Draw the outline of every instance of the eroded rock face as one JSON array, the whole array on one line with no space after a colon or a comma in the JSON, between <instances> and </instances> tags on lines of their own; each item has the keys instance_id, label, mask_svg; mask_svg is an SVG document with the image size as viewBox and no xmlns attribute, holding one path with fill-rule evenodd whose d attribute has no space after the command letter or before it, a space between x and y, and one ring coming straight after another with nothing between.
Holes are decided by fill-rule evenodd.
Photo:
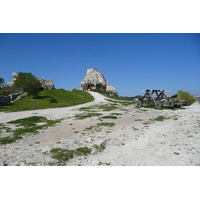
<instances>
[{"instance_id":1,"label":"eroded rock face","mask_svg":"<svg viewBox=\"0 0 200 200\"><path fill-rule=\"evenodd\" d=\"M87 72L84 78L81 82L81 86L84 90L91 89L101 89L106 90L106 86L108 85L108 81L107 81L102 73L101 73L96 69L90 68L92 69L87 69Z\"/></svg>"},{"instance_id":2,"label":"eroded rock face","mask_svg":"<svg viewBox=\"0 0 200 200\"><path fill-rule=\"evenodd\" d=\"M92 69L87 69L87 72L84 78L81 82L81 89L85 90L92 89L99 89L107 91L109 91L109 93L116 94L116 91L114 87L109 85L108 81L105 79L104 75L97 70L98 69L90 68Z\"/></svg>"},{"instance_id":3,"label":"eroded rock face","mask_svg":"<svg viewBox=\"0 0 200 200\"><path fill-rule=\"evenodd\" d=\"M54 82L51 80L46 80L43 78L38 78L38 79L40 82L44 90L46 90L55 89Z\"/></svg>"}]
</instances>

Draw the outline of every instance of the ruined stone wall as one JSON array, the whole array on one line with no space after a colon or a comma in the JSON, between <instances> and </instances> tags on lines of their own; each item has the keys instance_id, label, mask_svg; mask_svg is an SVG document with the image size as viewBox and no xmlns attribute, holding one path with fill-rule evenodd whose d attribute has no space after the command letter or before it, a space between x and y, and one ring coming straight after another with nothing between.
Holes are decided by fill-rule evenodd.
<instances>
[{"instance_id":1,"label":"ruined stone wall","mask_svg":"<svg viewBox=\"0 0 200 200\"><path fill-rule=\"evenodd\" d=\"M11 103L11 97L9 96L0 96L0 105L6 105Z\"/></svg>"}]
</instances>

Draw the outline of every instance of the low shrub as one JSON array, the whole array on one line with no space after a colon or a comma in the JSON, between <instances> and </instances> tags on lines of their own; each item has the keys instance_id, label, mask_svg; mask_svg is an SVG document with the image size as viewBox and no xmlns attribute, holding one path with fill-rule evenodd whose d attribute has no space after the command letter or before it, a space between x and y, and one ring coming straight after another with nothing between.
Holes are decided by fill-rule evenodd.
<instances>
[{"instance_id":1,"label":"low shrub","mask_svg":"<svg viewBox=\"0 0 200 200\"><path fill-rule=\"evenodd\" d=\"M52 96L49 100L50 103L58 103L57 99L53 97Z\"/></svg>"}]
</instances>

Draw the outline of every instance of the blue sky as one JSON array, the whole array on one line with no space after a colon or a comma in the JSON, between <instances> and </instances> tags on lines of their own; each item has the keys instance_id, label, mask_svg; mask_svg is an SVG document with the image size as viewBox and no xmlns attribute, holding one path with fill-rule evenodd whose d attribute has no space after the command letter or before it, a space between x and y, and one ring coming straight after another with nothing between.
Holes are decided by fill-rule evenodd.
<instances>
[{"instance_id":1,"label":"blue sky","mask_svg":"<svg viewBox=\"0 0 200 200\"><path fill-rule=\"evenodd\" d=\"M179 90L189 91L192 94L200 94L200 34L182 33L165 34L159 33L145 33L141 34L137 33L99 33L83 34L79 33L75 34L71 33L61 34L51 33L37 34L30 34L0 33L0 77L4 78L6 82L12 81L11 72L31 72L37 77L43 77L48 80L53 80L55 84L56 88L63 88L67 90L78 88L88 68L96 68L102 73L112 86L114 86L120 96L134 96L140 94L140 91L146 89L162 89L170 91L174 94Z\"/></svg>"}]
</instances>

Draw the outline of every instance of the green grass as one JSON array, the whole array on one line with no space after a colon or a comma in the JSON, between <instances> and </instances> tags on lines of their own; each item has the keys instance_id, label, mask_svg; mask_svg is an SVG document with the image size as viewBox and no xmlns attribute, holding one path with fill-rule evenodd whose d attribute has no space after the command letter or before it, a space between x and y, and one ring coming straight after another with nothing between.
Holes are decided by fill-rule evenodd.
<instances>
[{"instance_id":1,"label":"green grass","mask_svg":"<svg viewBox=\"0 0 200 200\"><path fill-rule=\"evenodd\" d=\"M95 126L91 126L86 128L82 131L89 131L95 128L93 127Z\"/></svg>"},{"instance_id":2,"label":"green grass","mask_svg":"<svg viewBox=\"0 0 200 200\"><path fill-rule=\"evenodd\" d=\"M114 116L102 116L104 117L100 117L100 119L118 119L118 117Z\"/></svg>"},{"instance_id":3,"label":"green grass","mask_svg":"<svg viewBox=\"0 0 200 200\"><path fill-rule=\"evenodd\" d=\"M89 92L79 90L67 91L59 89L55 89L57 90L45 90L40 92L38 97L24 97L23 99L16 101L10 105L0 106L0 112L2 111L9 112L13 112L29 110L45 109L49 108L53 108L66 107L80 104L92 101L94 100L93 96L88 93ZM50 100L55 97L58 103L51 103Z\"/></svg>"},{"instance_id":4,"label":"green grass","mask_svg":"<svg viewBox=\"0 0 200 200\"><path fill-rule=\"evenodd\" d=\"M102 152L105 148L106 147L102 144L98 145L100 146L96 145L93 145L93 146L98 152Z\"/></svg>"},{"instance_id":5,"label":"green grass","mask_svg":"<svg viewBox=\"0 0 200 200\"><path fill-rule=\"evenodd\" d=\"M108 123L110 122L105 122L97 124L99 126L106 126L111 127L115 126L115 123L114 122Z\"/></svg>"},{"instance_id":6,"label":"green grass","mask_svg":"<svg viewBox=\"0 0 200 200\"><path fill-rule=\"evenodd\" d=\"M135 121L143 121L143 119L135 119Z\"/></svg>"},{"instance_id":7,"label":"green grass","mask_svg":"<svg viewBox=\"0 0 200 200\"><path fill-rule=\"evenodd\" d=\"M89 107L84 107L79 109L80 111L84 110L82 111L88 111L92 112L90 111L95 112L91 110L98 109L99 109L103 111L110 111L120 108L116 106L118 104L107 104L105 105L96 105Z\"/></svg>"},{"instance_id":8,"label":"green grass","mask_svg":"<svg viewBox=\"0 0 200 200\"><path fill-rule=\"evenodd\" d=\"M109 115L117 115L118 116L123 114L121 113L112 113Z\"/></svg>"},{"instance_id":9,"label":"green grass","mask_svg":"<svg viewBox=\"0 0 200 200\"><path fill-rule=\"evenodd\" d=\"M61 119L59 120L48 120L47 118L39 116L31 116L33 117L24 118L8 122L7 124L12 124L16 125L17 129L13 130L9 129L11 130L9 131L13 133L12 136L6 137L1 137L0 140L0 145L14 143L12 142L17 142L15 141L23 138L22 136L26 134L26 135L32 133L38 133L38 130L49 127L49 126L53 126L61 121ZM41 125L36 124L38 123L42 123L40 122L44 123ZM5 125L4 128L7 132L7 128Z\"/></svg>"},{"instance_id":10,"label":"green grass","mask_svg":"<svg viewBox=\"0 0 200 200\"><path fill-rule=\"evenodd\" d=\"M84 113L82 114L77 114L76 113L75 118L79 120L88 118L102 115L103 114L97 113Z\"/></svg>"},{"instance_id":11,"label":"green grass","mask_svg":"<svg viewBox=\"0 0 200 200\"><path fill-rule=\"evenodd\" d=\"M86 147L81 147L74 150L70 150L66 149L58 148L51 149L50 154L51 152L51 157L58 160L66 161L75 156L79 156L91 154L91 149L90 149Z\"/></svg>"},{"instance_id":12,"label":"green grass","mask_svg":"<svg viewBox=\"0 0 200 200\"><path fill-rule=\"evenodd\" d=\"M165 117L163 116L159 116L154 119L152 120L157 121L162 121L168 118Z\"/></svg>"}]
</instances>

